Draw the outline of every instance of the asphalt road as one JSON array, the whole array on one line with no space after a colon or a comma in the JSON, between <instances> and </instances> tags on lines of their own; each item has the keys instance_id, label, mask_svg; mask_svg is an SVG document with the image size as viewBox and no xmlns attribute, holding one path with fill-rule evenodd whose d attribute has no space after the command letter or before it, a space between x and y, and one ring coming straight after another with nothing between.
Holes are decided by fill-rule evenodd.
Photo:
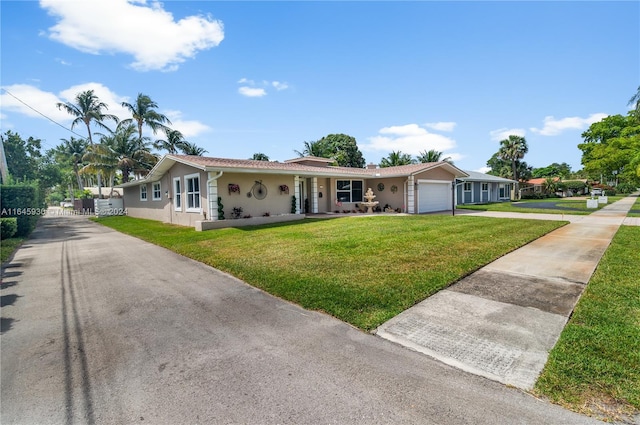
<instances>
[{"instance_id":1,"label":"asphalt road","mask_svg":"<svg viewBox=\"0 0 640 425\"><path fill-rule=\"evenodd\" d=\"M1 376L0 423L6 424L489 424L580 424L599 423L495 382L457 370L431 358L357 329L321 313L307 311L271 296L221 272L142 241L118 233L79 217L44 217L31 238L3 270L2 297Z\"/></svg>"}]
</instances>

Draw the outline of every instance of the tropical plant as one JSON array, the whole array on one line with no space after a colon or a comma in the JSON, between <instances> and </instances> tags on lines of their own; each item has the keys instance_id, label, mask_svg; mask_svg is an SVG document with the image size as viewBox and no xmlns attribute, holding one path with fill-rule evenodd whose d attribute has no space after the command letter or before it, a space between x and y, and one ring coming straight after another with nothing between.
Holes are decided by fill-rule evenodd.
<instances>
[{"instance_id":1,"label":"tropical plant","mask_svg":"<svg viewBox=\"0 0 640 425\"><path fill-rule=\"evenodd\" d=\"M551 177L547 177L543 183L542 185L543 189L544 192L549 195L555 194L558 191L559 187L559 179L557 178Z\"/></svg>"},{"instance_id":2,"label":"tropical plant","mask_svg":"<svg viewBox=\"0 0 640 425\"><path fill-rule=\"evenodd\" d=\"M511 178L516 181L513 196L515 196L518 192L518 187L521 176L518 175L518 163L525 155L528 151L528 146L524 137L515 135L509 135L507 139L502 140L500 143L500 148L498 152L498 155L502 160L511 162L511 172L512 170Z\"/></svg>"},{"instance_id":3,"label":"tropical plant","mask_svg":"<svg viewBox=\"0 0 640 425\"><path fill-rule=\"evenodd\" d=\"M442 161L451 162L451 157L442 158L443 152L438 151L434 149L427 151L421 151L417 157L418 162L423 163L429 163L438 162Z\"/></svg>"},{"instance_id":4,"label":"tropical plant","mask_svg":"<svg viewBox=\"0 0 640 425\"><path fill-rule=\"evenodd\" d=\"M102 143L106 145L112 153L115 160L117 169L121 170L123 183L128 182L131 174L138 175L146 175L150 169L154 166L157 161L157 157L150 152L148 145L145 140L136 137L136 127L132 124L128 124L121 123L118 127L113 135L104 137Z\"/></svg>"},{"instance_id":5,"label":"tropical plant","mask_svg":"<svg viewBox=\"0 0 640 425\"><path fill-rule=\"evenodd\" d=\"M628 102L627 106L634 106L634 110L632 112L636 119L636 120L640 121L640 86L638 86L637 91L630 99Z\"/></svg>"},{"instance_id":6,"label":"tropical plant","mask_svg":"<svg viewBox=\"0 0 640 425\"><path fill-rule=\"evenodd\" d=\"M205 153L207 152L204 148L200 147L193 143L187 142L185 141L180 148L183 154L188 155L201 156Z\"/></svg>"},{"instance_id":7,"label":"tropical plant","mask_svg":"<svg viewBox=\"0 0 640 425\"><path fill-rule=\"evenodd\" d=\"M414 164L415 160L409 154L403 153L400 151L392 151L387 157L382 159L379 165L382 168L405 165Z\"/></svg>"},{"instance_id":8,"label":"tropical plant","mask_svg":"<svg viewBox=\"0 0 640 425\"><path fill-rule=\"evenodd\" d=\"M180 131L167 128L163 128L167 139L160 139L156 140L153 144L154 148L160 150L164 150L171 154L177 154L183 145L187 142L184 137Z\"/></svg>"},{"instance_id":9,"label":"tropical plant","mask_svg":"<svg viewBox=\"0 0 640 425\"><path fill-rule=\"evenodd\" d=\"M128 118L122 121L126 125L135 123L137 130L139 139L143 139L142 130L144 125L149 126L155 135L157 131L168 129L167 125L171 125L171 122L167 116L159 113L156 109L159 106L149 96L142 93L139 93L134 103L122 102L122 106L126 108L131 114L133 118Z\"/></svg>"}]
</instances>

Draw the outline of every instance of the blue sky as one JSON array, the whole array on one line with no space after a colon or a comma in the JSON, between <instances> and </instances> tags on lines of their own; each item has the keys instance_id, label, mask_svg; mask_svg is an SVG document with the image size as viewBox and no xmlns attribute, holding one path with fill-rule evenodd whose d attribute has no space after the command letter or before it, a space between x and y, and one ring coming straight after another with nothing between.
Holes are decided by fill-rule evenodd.
<instances>
[{"instance_id":1,"label":"blue sky","mask_svg":"<svg viewBox=\"0 0 640 425\"><path fill-rule=\"evenodd\" d=\"M530 148L524 160L535 168L566 161L575 170L581 169L580 135L590 124L610 114L627 114L627 102L640 85L640 2L414 2L249 2L100 0L77 2L67 0L1 1L1 58L0 129L42 139L47 149L74 135L51 121L70 127L71 117L55 107L56 102L72 101L77 93L92 88L109 107L109 113L128 118L120 103L133 101L138 93L148 94L188 140L208 150L207 156L247 159L259 151L280 162L297 156L305 141L315 141L330 133L344 133L355 137L367 163L378 163L393 150L414 155L430 149L442 151L464 170L481 170L509 134L524 135ZM78 125L74 130L84 137L86 130ZM163 136L148 134L154 140Z\"/></svg>"}]
</instances>

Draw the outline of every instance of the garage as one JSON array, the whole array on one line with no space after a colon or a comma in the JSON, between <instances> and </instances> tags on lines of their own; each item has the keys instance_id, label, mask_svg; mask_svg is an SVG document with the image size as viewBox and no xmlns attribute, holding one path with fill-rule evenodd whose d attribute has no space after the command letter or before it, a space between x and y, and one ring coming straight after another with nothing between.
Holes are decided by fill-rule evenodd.
<instances>
[{"instance_id":1,"label":"garage","mask_svg":"<svg viewBox=\"0 0 640 425\"><path fill-rule=\"evenodd\" d=\"M439 181L435 180L427 181L422 181L418 180L418 213L423 213L441 211L451 210L452 203L451 200L451 181Z\"/></svg>"}]
</instances>

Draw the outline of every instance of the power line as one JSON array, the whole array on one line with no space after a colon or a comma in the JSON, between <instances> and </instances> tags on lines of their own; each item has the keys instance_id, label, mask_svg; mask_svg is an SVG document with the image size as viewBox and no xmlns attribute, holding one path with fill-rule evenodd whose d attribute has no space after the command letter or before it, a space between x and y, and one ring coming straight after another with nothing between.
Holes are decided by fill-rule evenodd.
<instances>
[{"instance_id":1,"label":"power line","mask_svg":"<svg viewBox=\"0 0 640 425\"><path fill-rule=\"evenodd\" d=\"M71 129L66 127L39 111L22 100L3 87L2 90L18 101L38 114L55 124L70 132L86 141L88 138L77 133Z\"/></svg>"}]
</instances>

